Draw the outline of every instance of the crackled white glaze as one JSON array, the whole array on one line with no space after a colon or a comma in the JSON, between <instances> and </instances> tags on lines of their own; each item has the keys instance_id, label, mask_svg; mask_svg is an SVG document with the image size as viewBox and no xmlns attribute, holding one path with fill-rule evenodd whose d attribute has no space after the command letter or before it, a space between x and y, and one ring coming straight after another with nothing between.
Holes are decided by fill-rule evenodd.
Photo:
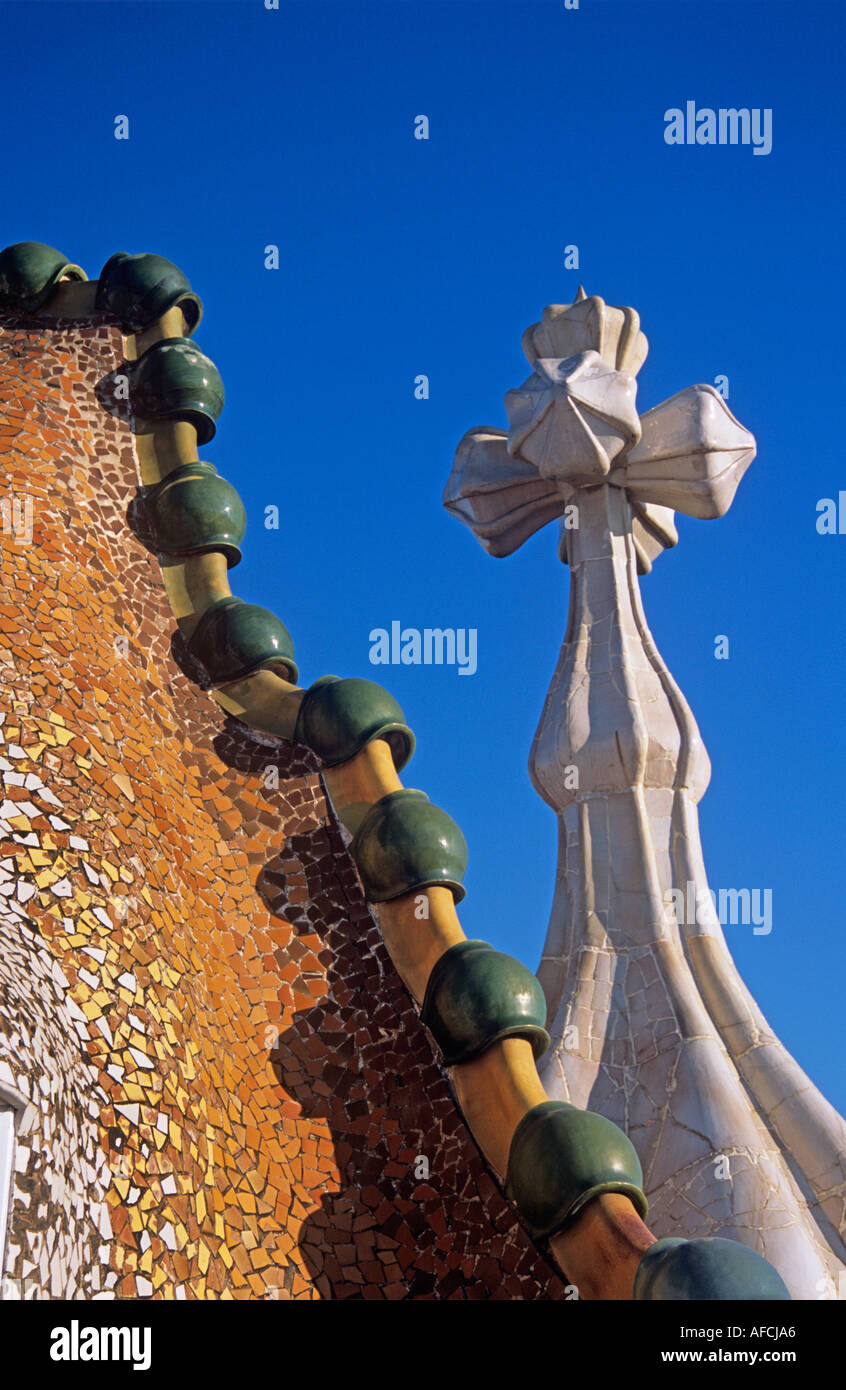
<instances>
[{"instance_id":1,"label":"crackled white glaze","mask_svg":"<svg viewBox=\"0 0 846 1390\"><path fill-rule=\"evenodd\" d=\"M777 1267L795 1298L822 1298L845 1265L846 1125L773 1034L737 972L710 897L699 838L697 804L708 784L711 767L692 713L658 652L644 615L637 577L675 537L673 508L706 519L727 511L756 445L712 387L692 386L640 417L640 430L632 430L634 376L647 352L635 313L581 297L570 306L551 306L522 339L536 377L507 399L512 431L474 430L460 444L443 500L495 556L509 553L549 519L562 517L559 554L571 566L570 608L566 635L531 750L530 772L534 786L559 817L560 845L555 894L539 975L547 997L552 1046L539 1066L549 1096L603 1112L626 1130L639 1151L650 1208L650 1227L659 1235L726 1235L757 1248ZM556 355L592 365L588 399L572 364L538 365ZM679 912L679 894L699 910ZM602 414L594 408L600 382Z\"/></svg>"}]
</instances>

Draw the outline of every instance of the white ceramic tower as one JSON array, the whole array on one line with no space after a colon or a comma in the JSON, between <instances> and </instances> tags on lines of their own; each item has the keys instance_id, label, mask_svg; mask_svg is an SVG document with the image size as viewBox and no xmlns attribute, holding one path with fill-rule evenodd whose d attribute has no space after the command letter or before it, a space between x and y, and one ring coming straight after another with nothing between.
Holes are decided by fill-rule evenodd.
<instances>
[{"instance_id":1,"label":"white ceramic tower","mask_svg":"<svg viewBox=\"0 0 846 1390\"><path fill-rule=\"evenodd\" d=\"M694 386L638 417L635 378L648 350L634 309L613 307L580 291L573 305L549 306L522 338L532 375L505 399L509 430L472 429L460 443L443 502L495 556L508 555L549 519L560 519L560 556L571 568L570 609L565 638L532 747L529 768L535 788L557 814L560 838L555 897L540 969L553 1042L540 1068L549 1095L605 1114L624 1128L639 1151L655 1235L725 1235L754 1247L776 1266L795 1298L836 1297L846 1254L846 1125L771 1031L736 970L709 892L699 836L697 806L710 780L710 762L691 711L658 651L644 617L638 580L664 548L675 543L674 509L706 520L726 513L756 444L711 386Z\"/></svg>"}]
</instances>

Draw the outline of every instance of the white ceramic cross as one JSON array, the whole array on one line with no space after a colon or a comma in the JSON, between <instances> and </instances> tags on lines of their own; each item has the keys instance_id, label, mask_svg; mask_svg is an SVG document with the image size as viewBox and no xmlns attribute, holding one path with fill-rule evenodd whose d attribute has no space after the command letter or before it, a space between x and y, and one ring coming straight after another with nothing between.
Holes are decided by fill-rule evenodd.
<instances>
[{"instance_id":1,"label":"white ceramic cross","mask_svg":"<svg viewBox=\"0 0 846 1390\"><path fill-rule=\"evenodd\" d=\"M674 509L705 520L725 514L757 446L712 386L693 386L638 417L635 378L648 350L635 310L610 306L580 290L571 306L550 306L522 338L532 375L504 398L510 430L472 429L459 444L443 502L495 557L510 554L549 519L560 518L560 556L571 568L568 630L530 754L532 784L558 815L560 834L556 891L539 975L547 997L552 1046L541 1065L549 1096L602 1112L626 1129L641 1155L652 1228L658 1235L725 1235L756 1247L777 1267L796 1298L818 1298L835 1285L846 1258L846 1125L774 1035L738 974L707 888L696 808L710 778L710 764L691 711L658 652L643 613L638 580L664 548L675 543Z\"/></svg>"}]
</instances>

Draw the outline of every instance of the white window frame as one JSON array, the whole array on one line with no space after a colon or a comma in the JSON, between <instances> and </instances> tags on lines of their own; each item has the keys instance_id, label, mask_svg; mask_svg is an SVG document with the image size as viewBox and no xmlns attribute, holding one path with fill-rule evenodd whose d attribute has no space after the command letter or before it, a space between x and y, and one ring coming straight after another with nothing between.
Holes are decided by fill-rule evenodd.
<instances>
[{"instance_id":1,"label":"white window frame","mask_svg":"<svg viewBox=\"0 0 846 1390\"><path fill-rule=\"evenodd\" d=\"M5 1085L0 1085L0 1302L5 1299L7 1292L6 1262L7 1258L15 1174L15 1165L18 1129L26 1104L25 1098Z\"/></svg>"},{"instance_id":2,"label":"white window frame","mask_svg":"<svg viewBox=\"0 0 846 1390\"><path fill-rule=\"evenodd\" d=\"M10 1207L11 1190L14 1168L17 1110L0 1095L0 1248L5 1256L6 1236ZM5 1261L1 1269L5 1270Z\"/></svg>"}]
</instances>

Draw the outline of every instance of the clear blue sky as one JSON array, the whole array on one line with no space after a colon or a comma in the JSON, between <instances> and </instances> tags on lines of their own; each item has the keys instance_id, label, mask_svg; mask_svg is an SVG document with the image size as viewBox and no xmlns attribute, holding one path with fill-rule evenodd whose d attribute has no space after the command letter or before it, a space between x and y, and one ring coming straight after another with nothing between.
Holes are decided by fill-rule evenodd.
<instances>
[{"instance_id":1,"label":"clear blue sky","mask_svg":"<svg viewBox=\"0 0 846 1390\"><path fill-rule=\"evenodd\" d=\"M7 3L0 9L4 165L1 245L28 238L59 245L93 277L114 250L155 250L181 264L206 303L197 341L221 368L228 400L208 457L239 487L249 513L244 562L230 577L240 596L275 608L293 633L304 683L328 672L381 679L402 702L419 744L405 778L455 815L471 844L463 926L535 966L544 940L555 865L555 819L528 784L527 753L565 628L568 581L549 526L508 560L493 560L440 505L456 442L471 425L504 426L503 394L527 376L519 336L549 302L569 302L577 287L638 309L652 348L638 385L641 410L696 382L729 376L731 409L758 436L759 452L727 517L714 524L679 518L680 543L641 584L651 631L696 714L715 769L700 814L711 885L773 889L773 933L726 928L744 977L783 1040L840 1109L846 1108L840 1029L844 971L844 734L846 537L816 534L816 501L846 488L840 402L846 366L843 324L843 60L846 8L834 3L605 3L443 3L282 1L276 13L261 3ZM404 625L477 628L479 673L432 667L370 667L368 633L398 618ZM774 149L666 146L663 112L686 104L772 108ZM429 142L413 139L413 117L430 116ZM564 246L579 244L580 271L564 270ZM262 528L266 505L281 507L280 531ZM413 399L416 374L430 376L430 400ZM263 268L266 244L279 244L281 269ZM117 114L130 117L130 141L112 138ZM730 660L714 660L715 635L730 637Z\"/></svg>"}]
</instances>

